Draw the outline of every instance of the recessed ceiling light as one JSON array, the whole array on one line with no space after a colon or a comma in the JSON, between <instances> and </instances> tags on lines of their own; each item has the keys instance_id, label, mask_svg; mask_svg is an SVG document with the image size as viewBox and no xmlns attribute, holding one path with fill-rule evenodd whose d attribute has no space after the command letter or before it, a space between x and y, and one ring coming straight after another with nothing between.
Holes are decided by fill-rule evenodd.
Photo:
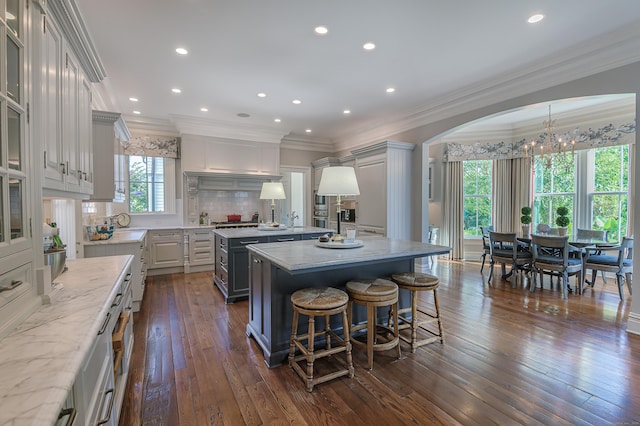
<instances>
[{"instance_id":1,"label":"recessed ceiling light","mask_svg":"<svg viewBox=\"0 0 640 426\"><path fill-rule=\"evenodd\" d=\"M134 110L133 113L134 114L138 115L142 113L141 112L136 110Z\"/></svg>"},{"instance_id":2,"label":"recessed ceiling light","mask_svg":"<svg viewBox=\"0 0 640 426\"><path fill-rule=\"evenodd\" d=\"M267 96L266 93L262 92L258 93L257 96L261 98L265 98Z\"/></svg>"},{"instance_id":3,"label":"recessed ceiling light","mask_svg":"<svg viewBox=\"0 0 640 426\"><path fill-rule=\"evenodd\" d=\"M527 21L529 23L535 23L539 22L544 19L544 15L542 14L535 14L531 16L530 16Z\"/></svg>"},{"instance_id":4,"label":"recessed ceiling light","mask_svg":"<svg viewBox=\"0 0 640 426\"><path fill-rule=\"evenodd\" d=\"M387 88L386 91L387 93L391 93L395 92L395 88L391 87Z\"/></svg>"},{"instance_id":5,"label":"recessed ceiling light","mask_svg":"<svg viewBox=\"0 0 640 426\"><path fill-rule=\"evenodd\" d=\"M310 129L306 129L305 132L307 133L311 133L312 130Z\"/></svg>"},{"instance_id":6,"label":"recessed ceiling light","mask_svg":"<svg viewBox=\"0 0 640 426\"><path fill-rule=\"evenodd\" d=\"M188 52L185 48L181 48L181 47L175 50L178 54L183 55L184 55L188 54Z\"/></svg>"},{"instance_id":7,"label":"recessed ceiling light","mask_svg":"<svg viewBox=\"0 0 640 426\"><path fill-rule=\"evenodd\" d=\"M204 112L208 112L208 108L204 107L203 107L199 109L201 110L200 111Z\"/></svg>"},{"instance_id":8,"label":"recessed ceiling light","mask_svg":"<svg viewBox=\"0 0 640 426\"><path fill-rule=\"evenodd\" d=\"M301 104L301 101L297 99L294 99L292 102L292 103L297 105Z\"/></svg>"},{"instance_id":9,"label":"recessed ceiling light","mask_svg":"<svg viewBox=\"0 0 640 426\"><path fill-rule=\"evenodd\" d=\"M181 89L177 88L172 88L172 92L177 94L181 93Z\"/></svg>"},{"instance_id":10,"label":"recessed ceiling light","mask_svg":"<svg viewBox=\"0 0 640 426\"><path fill-rule=\"evenodd\" d=\"M365 50L372 50L376 48L375 44L371 42L368 42L364 44L363 47Z\"/></svg>"},{"instance_id":11,"label":"recessed ceiling light","mask_svg":"<svg viewBox=\"0 0 640 426\"><path fill-rule=\"evenodd\" d=\"M281 122L281 119L280 118L276 118L275 117L274 122L279 123Z\"/></svg>"},{"instance_id":12,"label":"recessed ceiling light","mask_svg":"<svg viewBox=\"0 0 640 426\"><path fill-rule=\"evenodd\" d=\"M237 116L242 118L246 118L250 117L250 114L246 113L238 113Z\"/></svg>"},{"instance_id":13,"label":"recessed ceiling light","mask_svg":"<svg viewBox=\"0 0 640 426\"><path fill-rule=\"evenodd\" d=\"M130 97L129 100L133 102L138 102L139 100L139 99L134 97Z\"/></svg>"},{"instance_id":14,"label":"recessed ceiling light","mask_svg":"<svg viewBox=\"0 0 640 426\"><path fill-rule=\"evenodd\" d=\"M347 109L342 112L345 114L350 114L351 112L351 111Z\"/></svg>"},{"instance_id":15,"label":"recessed ceiling light","mask_svg":"<svg viewBox=\"0 0 640 426\"><path fill-rule=\"evenodd\" d=\"M314 30L316 34L320 35L324 35L328 33L328 28L324 26L317 26Z\"/></svg>"}]
</instances>

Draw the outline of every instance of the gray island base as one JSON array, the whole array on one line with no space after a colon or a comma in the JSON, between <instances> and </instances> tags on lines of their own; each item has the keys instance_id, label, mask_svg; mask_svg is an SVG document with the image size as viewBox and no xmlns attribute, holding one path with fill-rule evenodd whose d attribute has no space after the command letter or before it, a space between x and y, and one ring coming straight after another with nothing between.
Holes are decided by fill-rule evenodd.
<instances>
[{"instance_id":1,"label":"gray island base","mask_svg":"<svg viewBox=\"0 0 640 426\"><path fill-rule=\"evenodd\" d=\"M248 336L253 336L263 350L266 365L271 368L280 365L288 356L292 319L290 296L295 290L311 287L323 287L327 286L344 289L347 282L354 279L363 279L390 276L392 273L414 271L416 258L449 253L450 247L400 240L395 240L378 237L364 237L362 247L350 249L330 249L317 247L315 241L297 241L286 243L276 243L256 244L248 246L249 256L249 321L246 332ZM363 307L357 306L354 312L354 322L366 321L366 313ZM399 304L404 307L409 305L409 294L401 292ZM302 317L300 321L300 331L307 329L307 317ZM339 318L335 317L335 328L340 330ZM318 323L317 328L323 325Z\"/></svg>"}]
</instances>

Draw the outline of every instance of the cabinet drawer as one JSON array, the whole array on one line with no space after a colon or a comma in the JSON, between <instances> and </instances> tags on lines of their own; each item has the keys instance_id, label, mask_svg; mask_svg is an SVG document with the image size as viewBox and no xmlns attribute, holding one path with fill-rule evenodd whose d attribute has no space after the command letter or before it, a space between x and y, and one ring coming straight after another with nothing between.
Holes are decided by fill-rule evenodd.
<instances>
[{"instance_id":1,"label":"cabinet drawer","mask_svg":"<svg viewBox=\"0 0 640 426\"><path fill-rule=\"evenodd\" d=\"M264 243L268 242L268 237L264 236L265 237L259 237L236 238L234 238L229 240L231 248L241 247L246 246L250 244Z\"/></svg>"},{"instance_id":2,"label":"cabinet drawer","mask_svg":"<svg viewBox=\"0 0 640 426\"><path fill-rule=\"evenodd\" d=\"M178 230L168 231L152 231L149 238L153 241L182 241L183 237L183 232Z\"/></svg>"},{"instance_id":3,"label":"cabinet drawer","mask_svg":"<svg viewBox=\"0 0 640 426\"><path fill-rule=\"evenodd\" d=\"M320 237L327 234L332 234L332 232L327 232L323 233L319 233L307 234L302 234L301 240L316 240Z\"/></svg>"},{"instance_id":4,"label":"cabinet drawer","mask_svg":"<svg viewBox=\"0 0 640 426\"><path fill-rule=\"evenodd\" d=\"M202 248L209 249L211 248L211 240L193 240L195 241L189 243L196 249L198 249Z\"/></svg>"},{"instance_id":5,"label":"cabinet drawer","mask_svg":"<svg viewBox=\"0 0 640 426\"><path fill-rule=\"evenodd\" d=\"M285 235L269 236L268 238L268 242L287 242L300 240L300 234L296 234L292 235Z\"/></svg>"},{"instance_id":6,"label":"cabinet drawer","mask_svg":"<svg viewBox=\"0 0 640 426\"><path fill-rule=\"evenodd\" d=\"M30 264L26 264L7 272L7 273L0 275L0 307L4 306L21 295L30 291L34 282L31 278L31 273Z\"/></svg>"}]
</instances>

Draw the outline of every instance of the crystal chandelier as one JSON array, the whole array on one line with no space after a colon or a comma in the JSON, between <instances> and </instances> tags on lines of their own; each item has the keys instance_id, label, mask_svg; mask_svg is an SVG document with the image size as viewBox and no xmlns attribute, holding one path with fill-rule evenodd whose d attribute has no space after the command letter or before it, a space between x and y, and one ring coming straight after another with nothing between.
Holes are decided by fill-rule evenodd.
<instances>
[{"instance_id":1,"label":"crystal chandelier","mask_svg":"<svg viewBox=\"0 0 640 426\"><path fill-rule=\"evenodd\" d=\"M568 171L573 168L573 163L575 148L575 139L570 139L569 133L564 139L554 133L555 120L551 120L551 104L549 107L548 119L542 123L546 133L540 136L541 141L532 140L530 145L524 144L525 154L527 157L529 149L532 157L536 164L541 164L548 169L563 167Z\"/></svg>"}]
</instances>

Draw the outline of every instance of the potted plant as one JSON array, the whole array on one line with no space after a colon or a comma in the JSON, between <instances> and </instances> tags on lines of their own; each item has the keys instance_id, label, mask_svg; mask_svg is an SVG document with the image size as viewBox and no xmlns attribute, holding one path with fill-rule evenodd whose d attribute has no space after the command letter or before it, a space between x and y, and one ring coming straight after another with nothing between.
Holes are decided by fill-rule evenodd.
<instances>
[{"instance_id":1,"label":"potted plant","mask_svg":"<svg viewBox=\"0 0 640 426\"><path fill-rule=\"evenodd\" d=\"M532 211L531 207L527 206L525 206L521 208L521 213L522 215L520 219L522 224L522 230L523 236L524 238L528 237L530 224L532 222L532 218L531 215Z\"/></svg>"},{"instance_id":2,"label":"potted plant","mask_svg":"<svg viewBox=\"0 0 640 426\"><path fill-rule=\"evenodd\" d=\"M557 208L556 212L558 216L556 219L556 224L558 227L559 235L566 235L568 224L569 226L570 220L568 215L570 210L566 207L562 206L562 207Z\"/></svg>"}]
</instances>

